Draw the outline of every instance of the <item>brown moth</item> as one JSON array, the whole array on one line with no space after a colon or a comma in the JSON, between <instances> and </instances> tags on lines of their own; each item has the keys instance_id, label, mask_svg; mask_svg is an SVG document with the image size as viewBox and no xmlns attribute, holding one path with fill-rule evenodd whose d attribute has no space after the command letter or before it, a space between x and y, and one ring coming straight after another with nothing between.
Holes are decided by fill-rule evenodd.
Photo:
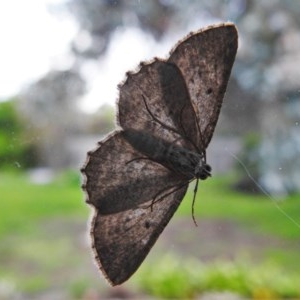
<instances>
[{"instance_id":1,"label":"brown moth","mask_svg":"<svg viewBox=\"0 0 300 300\"><path fill-rule=\"evenodd\" d=\"M87 161L82 169L85 179L83 187L87 195L86 202L93 207L94 213L91 228L92 247L99 267L110 284L117 285L123 283L136 271L179 206L191 181L196 179L196 187L194 193L194 202L199 179L203 180L210 176L211 168L206 162L206 149L212 137L218 118L223 99L237 50L238 38L236 27L231 22L205 28L190 34L176 45L170 53L170 57L166 60L155 58L152 62L140 64L140 69L137 73L128 72L126 80L119 86L119 96L117 121L120 128L98 143L98 148L88 153Z\"/></svg>"}]
</instances>

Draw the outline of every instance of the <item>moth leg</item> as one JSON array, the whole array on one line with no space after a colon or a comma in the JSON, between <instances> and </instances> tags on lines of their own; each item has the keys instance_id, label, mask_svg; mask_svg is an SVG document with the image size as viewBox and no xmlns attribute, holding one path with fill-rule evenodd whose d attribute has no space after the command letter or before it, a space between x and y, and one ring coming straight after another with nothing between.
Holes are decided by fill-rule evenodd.
<instances>
[{"instance_id":1,"label":"moth leg","mask_svg":"<svg viewBox=\"0 0 300 300\"><path fill-rule=\"evenodd\" d=\"M189 184L193 179L181 184L170 187L169 187L160 191L154 196L152 201L150 205L149 205L144 208L151 208L151 211L153 211L153 208L154 204L161 201L166 197L179 190ZM197 178L196 183L193 193L194 192L192 204L192 218L195 225L196 226L198 226L197 222L196 222L194 210L195 202L198 189L199 179L198 180ZM166 191L170 189L170 188L174 188L169 192L165 194L164 194L157 199L156 198L160 195Z\"/></svg>"},{"instance_id":2,"label":"moth leg","mask_svg":"<svg viewBox=\"0 0 300 300\"><path fill-rule=\"evenodd\" d=\"M181 128L184 135L184 140L188 141L197 151L199 153L203 152L202 150L198 148L196 144L189 138L188 137L186 133L186 131L183 125L183 113L185 107L186 107L185 103L181 109L180 113L180 117L179 122ZM200 130L198 122L196 122L197 128L199 130ZM200 131L200 135L201 137L201 133Z\"/></svg>"},{"instance_id":3,"label":"moth leg","mask_svg":"<svg viewBox=\"0 0 300 300\"><path fill-rule=\"evenodd\" d=\"M146 206L146 208L151 208L151 211L153 211L153 208L154 204L161 201L166 197L174 193L188 185L191 181L191 180L185 182L184 183L169 187L165 188L166 189L161 190L154 196L150 205ZM164 194L157 199L157 197L166 191L171 189L173 189L172 190Z\"/></svg>"},{"instance_id":4,"label":"moth leg","mask_svg":"<svg viewBox=\"0 0 300 300\"><path fill-rule=\"evenodd\" d=\"M147 111L154 121L160 124L162 127L174 132L179 135L181 136L182 134L174 128L165 124L160 120L156 117L155 117L148 106L145 98L143 94L142 95L143 101L145 105ZM183 124L182 119L183 111L185 107L185 105L181 108L180 117L180 126L184 135L184 136L180 138L183 139L191 144L198 152L199 153L203 152L203 150L199 149L193 141L189 139L184 128L182 124ZM202 141L202 137L198 122L196 122L197 128L200 134L201 141Z\"/></svg>"},{"instance_id":5,"label":"moth leg","mask_svg":"<svg viewBox=\"0 0 300 300\"><path fill-rule=\"evenodd\" d=\"M184 134L185 137L187 135L185 129L183 125L183 113L185 106L184 104L180 111L180 118L179 123L182 130Z\"/></svg>"},{"instance_id":6,"label":"moth leg","mask_svg":"<svg viewBox=\"0 0 300 300\"><path fill-rule=\"evenodd\" d=\"M155 121L161 125L162 127L174 132L179 135L180 135L180 132L179 132L174 128L165 124L153 115L153 114L149 108L146 102L146 100L143 94L142 95L143 101L145 105L147 111L154 121Z\"/></svg>"},{"instance_id":7,"label":"moth leg","mask_svg":"<svg viewBox=\"0 0 300 300\"><path fill-rule=\"evenodd\" d=\"M206 151L203 149L199 149L197 145L189 138L183 125L183 113L186 106L186 104L185 103L181 109L180 113L180 117L179 121L180 127L184 135L184 139L192 144L194 148L199 152L197 153L203 153ZM202 133L200 128L198 119L196 114L194 110L195 109L193 109L195 121L196 127L199 134L199 137L202 145L204 144L203 141ZM206 162L206 153L205 156L204 154Z\"/></svg>"},{"instance_id":8,"label":"moth leg","mask_svg":"<svg viewBox=\"0 0 300 300\"><path fill-rule=\"evenodd\" d=\"M137 157L135 158L134 158L126 162L125 164L128 164L134 161L144 159L154 161L147 157Z\"/></svg>"}]
</instances>

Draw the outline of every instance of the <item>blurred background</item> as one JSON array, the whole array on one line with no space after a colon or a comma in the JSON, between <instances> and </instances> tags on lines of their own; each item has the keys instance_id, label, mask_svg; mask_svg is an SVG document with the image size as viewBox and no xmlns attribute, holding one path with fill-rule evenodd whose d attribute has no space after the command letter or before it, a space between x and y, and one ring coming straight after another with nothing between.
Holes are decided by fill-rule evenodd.
<instances>
[{"instance_id":1,"label":"blurred background","mask_svg":"<svg viewBox=\"0 0 300 300\"><path fill-rule=\"evenodd\" d=\"M144 298L255 299L300 298L300 158L300 18L300 2L288 0L229 0L225 1L167 0L29 0L24 2L13 0L0 3L0 66L0 299L77 299ZM117 85L124 80L126 71L135 70L140 61L149 60L155 56L165 58L175 43L189 33L211 24L226 22L233 21L239 30L239 49L214 137L207 151L208 161L213 167L213 178L200 184L195 209L198 227L194 226L191 215L192 187L187 194L180 208L139 270L129 281L120 287L110 288L101 276L93 262L87 230L90 210L84 203L84 195L80 188L81 178L79 170L86 158L86 152L94 148L97 142L115 128L116 102L118 95Z\"/></svg>"}]
</instances>

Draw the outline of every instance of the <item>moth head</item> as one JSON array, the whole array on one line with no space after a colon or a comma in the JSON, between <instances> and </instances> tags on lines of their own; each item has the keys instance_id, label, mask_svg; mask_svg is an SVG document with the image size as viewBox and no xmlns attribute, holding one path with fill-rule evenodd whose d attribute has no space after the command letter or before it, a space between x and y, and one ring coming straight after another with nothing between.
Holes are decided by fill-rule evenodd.
<instances>
[{"instance_id":1,"label":"moth head","mask_svg":"<svg viewBox=\"0 0 300 300\"><path fill-rule=\"evenodd\" d=\"M204 160L201 159L196 166L195 171L195 177L199 179L204 180L211 176L211 170L212 170L211 166L207 164Z\"/></svg>"}]
</instances>

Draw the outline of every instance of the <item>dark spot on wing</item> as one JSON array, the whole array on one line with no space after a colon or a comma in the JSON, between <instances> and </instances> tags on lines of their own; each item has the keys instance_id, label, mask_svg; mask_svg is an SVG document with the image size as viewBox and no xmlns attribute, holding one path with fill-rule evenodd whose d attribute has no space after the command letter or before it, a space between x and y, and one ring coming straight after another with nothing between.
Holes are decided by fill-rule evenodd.
<instances>
[{"instance_id":1,"label":"dark spot on wing","mask_svg":"<svg viewBox=\"0 0 300 300\"><path fill-rule=\"evenodd\" d=\"M212 88L208 88L206 91L207 96L208 95L212 93Z\"/></svg>"},{"instance_id":2,"label":"dark spot on wing","mask_svg":"<svg viewBox=\"0 0 300 300\"><path fill-rule=\"evenodd\" d=\"M148 228L146 229L150 228L150 222L149 221L145 221L145 225L144 223L145 227L146 228Z\"/></svg>"}]
</instances>

